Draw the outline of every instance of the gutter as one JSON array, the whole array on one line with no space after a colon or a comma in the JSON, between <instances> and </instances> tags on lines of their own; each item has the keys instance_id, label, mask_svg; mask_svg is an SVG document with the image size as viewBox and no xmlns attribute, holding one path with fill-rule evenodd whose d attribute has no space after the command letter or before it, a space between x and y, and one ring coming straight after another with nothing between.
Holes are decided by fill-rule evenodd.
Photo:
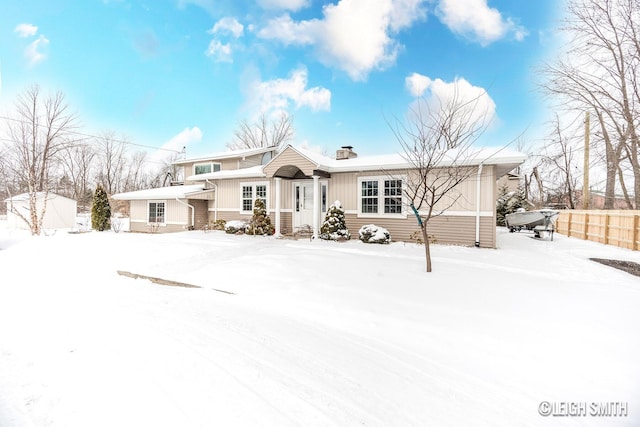
<instances>
[{"instance_id":1,"label":"gutter","mask_svg":"<svg viewBox=\"0 0 640 427\"><path fill-rule=\"evenodd\" d=\"M191 226L195 228L195 208L191 205L181 200L176 196L175 200L179 203L188 207L191 208L192 213L191 214Z\"/></svg>"},{"instance_id":2,"label":"gutter","mask_svg":"<svg viewBox=\"0 0 640 427\"><path fill-rule=\"evenodd\" d=\"M205 179L205 182L210 185L212 185L215 190L214 209L214 223L217 222L218 204L218 188L216 183L211 182L207 179Z\"/></svg>"},{"instance_id":3,"label":"gutter","mask_svg":"<svg viewBox=\"0 0 640 427\"><path fill-rule=\"evenodd\" d=\"M478 167L477 177L476 198L476 212L475 247L480 247L480 219L481 197L480 191L481 193L481 177L483 166L481 162Z\"/></svg>"}]
</instances>

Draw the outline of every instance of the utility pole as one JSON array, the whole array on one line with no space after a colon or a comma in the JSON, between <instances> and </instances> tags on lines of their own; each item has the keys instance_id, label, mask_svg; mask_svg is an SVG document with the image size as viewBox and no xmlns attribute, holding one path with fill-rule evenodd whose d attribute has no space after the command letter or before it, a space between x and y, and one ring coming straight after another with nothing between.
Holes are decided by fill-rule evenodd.
<instances>
[{"instance_id":1,"label":"utility pole","mask_svg":"<svg viewBox=\"0 0 640 427\"><path fill-rule=\"evenodd\" d=\"M584 141L585 145L584 154L583 182L583 209L589 209L589 200L590 196L589 191L589 149L590 145L589 141L590 137L590 115L589 111L585 111L585 132Z\"/></svg>"}]
</instances>

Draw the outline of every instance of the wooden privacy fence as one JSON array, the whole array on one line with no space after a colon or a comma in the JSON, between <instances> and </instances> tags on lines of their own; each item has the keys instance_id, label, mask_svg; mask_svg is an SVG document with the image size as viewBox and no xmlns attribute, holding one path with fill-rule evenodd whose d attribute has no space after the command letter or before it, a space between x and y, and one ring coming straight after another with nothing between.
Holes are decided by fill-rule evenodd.
<instances>
[{"instance_id":1,"label":"wooden privacy fence","mask_svg":"<svg viewBox=\"0 0 640 427\"><path fill-rule=\"evenodd\" d=\"M565 235L635 250L640 249L640 210L561 210L556 225L556 232Z\"/></svg>"}]
</instances>

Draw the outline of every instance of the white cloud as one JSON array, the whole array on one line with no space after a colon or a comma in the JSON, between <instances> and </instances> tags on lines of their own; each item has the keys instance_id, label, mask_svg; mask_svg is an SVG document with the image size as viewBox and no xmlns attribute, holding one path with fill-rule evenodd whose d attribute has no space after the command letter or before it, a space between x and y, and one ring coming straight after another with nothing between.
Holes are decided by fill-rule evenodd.
<instances>
[{"instance_id":1,"label":"white cloud","mask_svg":"<svg viewBox=\"0 0 640 427\"><path fill-rule=\"evenodd\" d=\"M30 37L36 35L38 30L38 27L31 24L23 23L24 24L19 24L14 30L14 32L18 34L19 37Z\"/></svg>"},{"instance_id":2,"label":"white cloud","mask_svg":"<svg viewBox=\"0 0 640 427\"><path fill-rule=\"evenodd\" d=\"M451 111L452 108L460 108L460 112L457 117L470 123L481 121L488 125L496 119L496 104L484 88L473 85L463 78L457 78L451 82L446 82L438 78L434 80L415 73L411 76L419 76L412 79L412 83L419 82L413 88L418 89L421 84L428 83L422 92L420 98L414 101L410 109L414 114L427 111L434 114L442 110Z\"/></svg>"},{"instance_id":3,"label":"white cloud","mask_svg":"<svg viewBox=\"0 0 640 427\"><path fill-rule=\"evenodd\" d=\"M160 150L156 150L151 157L151 162L161 162L171 157L171 154L165 150L172 150L176 152L179 152L201 142L203 134L199 127L195 126L191 128L187 127L181 131L181 132L174 136L162 145Z\"/></svg>"},{"instance_id":4,"label":"white cloud","mask_svg":"<svg viewBox=\"0 0 640 427\"><path fill-rule=\"evenodd\" d=\"M46 57L46 55L43 51L49 43L48 39L41 34L38 38L27 46L24 53L31 67L43 61Z\"/></svg>"},{"instance_id":5,"label":"white cloud","mask_svg":"<svg viewBox=\"0 0 640 427\"><path fill-rule=\"evenodd\" d=\"M184 129L178 134L173 137L162 146L162 148L171 150L180 151L185 147L201 142L203 134L199 127L195 126L191 128L188 127Z\"/></svg>"},{"instance_id":6,"label":"white cloud","mask_svg":"<svg viewBox=\"0 0 640 427\"><path fill-rule=\"evenodd\" d=\"M293 102L296 109L307 107L314 111L329 111L331 104L331 93L328 89L320 87L307 88L308 78L308 74L306 68L300 68L293 71L288 79L276 79L263 82L259 80L251 85L250 95L253 97L250 102L257 111L262 112L287 111Z\"/></svg>"},{"instance_id":7,"label":"white cloud","mask_svg":"<svg viewBox=\"0 0 640 427\"><path fill-rule=\"evenodd\" d=\"M230 34L237 38L241 37L244 31L244 27L236 18L230 17L224 17L215 23L211 30L209 30L209 34Z\"/></svg>"},{"instance_id":8,"label":"white cloud","mask_svg":"<svg viewBox=\"0 0 640 427\"><path fill-rule=\"evenodd\" d=\"M414 72L409 76L405 78L405 85L413 97L421 97L430 85L431 85L432 81L429 77Z\"/></svg>"},{"instance_id":9,"label":"white cloud","mask_svg":"<svg viewBox=\"0 0 640 427\"><path fill-rule=\"evenodd\" d=\"M224 44L217 40L212 40L209 45L205 53L208 57L213 57L216 62L233 62L231 45L228 43Z\"/></svg>"},{"instance_id":10,"label":"white cloud","mask_svg":"<svg viewBox=\"0 0 640 427\"><path fill-rule=\"evenodd\" d=\"M436 12L441 21L448 26L450 30L457 34L475 41L484 46L503 38L511 32L519 42L528 34L524 27L519 26L510 18L505 19L497 9L489 7L486 0L440 0Z\"/></svg>"},{"instance_id":11,"label":"white cloud","mask_svg":"<svg viewBox=\"0 0 640 427\"><path fill-rule=\"evenodd\" d=\"M319 60L326 66L342 69L354 80L364 80L372 69L384 69L395 61L399 47L398 43L391 35L410 26L416 21L424 18L426 14L424 7L425 0L341 0L336 4L328 4L323 7L323 19L304 20L297 22L286 14L272 20L258 32L258 36L265 39L277 40L287 44L312 45L316 48Z\"/></svg>"},{"instance_id":12,"label":"white cloud","mask_svg":"<svg viewBox=\"0 0 640 427\"><path fill-rule=\"evenodd\" d=\"M258 4L265 9L276 9L296 11L305 8L309 6L311 2L310 0L258 0Z\"/></svg>"}]
</instances>

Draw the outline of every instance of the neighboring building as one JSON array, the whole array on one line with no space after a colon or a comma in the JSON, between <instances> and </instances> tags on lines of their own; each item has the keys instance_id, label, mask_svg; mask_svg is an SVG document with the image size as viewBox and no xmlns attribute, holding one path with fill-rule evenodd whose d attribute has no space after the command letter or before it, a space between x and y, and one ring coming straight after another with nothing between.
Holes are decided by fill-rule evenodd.
<instances>
[{"instance_id":1,"label":"neighboring building","mask_svg":"<svg viewBox=\"0 0 640 427\"><path fill-rule=\"evenodd\" d=\"M509 172L498 179L497 186L499 192L502 187L506 186L507 192L514 192L519 190L521 185L521 176L518 174L513 172Z\"/></svg>"},{"instance_id":2,"label":"neighboring building","mask_svg":"<svg viewBox=\"0 0 640 427\"><path fill-rule=\"evenodd\" d=\"M255 199L260 198L265 200L268 211L276 228L276 234L287 234L309 224L316 235L328 208L335 200L340 200L345 211L348 228L355 232L363 225L373 223L387 229L395 241L409 241L412 233L419 229L414 215L406 206L402 193L403 180L411 173L410 165L399 155L358 157L351 147L342 147L334 159L292 145L285 145L279 152L274 148L267 148L220 153L205 157L176 162L185 168L185 186L167 187L113 195L114 200L131 200L131 230L168 232L201 226L217 219L234 220L251 218ZM477 169L480 175L474 172L471 178L460 184L458 190L463 194L455 204L441 215L431 220L429 232L440 243L472 245L476 243L483 247L495 247L495 202L497 195L497 180L522 163L526 157L518 153L481 149L468 166Z\"/></svg>"},{"instance_id":3,"label":"neighboring building","mask_svg":"<svg viewBox=\"0 0 640 427\"><path fill-rule=\"evenodd\" d=\"M37 215L40 216L44 206L45 211L41 229L57 229L74 228L76 224L77 202L72 199L52 193L38 192L36 201ZM30 213L29 193L24 193L5 200L7 211L7 215L8 227L16 229L31 229L30 225L21 217L31 220ZM45 193L46 195L46 207L45 204Z\"/></svg>"}]
</instances>

